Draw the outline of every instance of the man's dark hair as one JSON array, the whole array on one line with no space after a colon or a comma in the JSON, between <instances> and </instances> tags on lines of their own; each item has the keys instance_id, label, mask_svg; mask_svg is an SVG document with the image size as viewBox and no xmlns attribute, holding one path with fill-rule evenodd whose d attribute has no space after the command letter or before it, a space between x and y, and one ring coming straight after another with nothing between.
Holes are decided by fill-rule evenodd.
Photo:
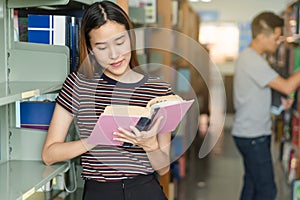
<instances>
[{"instance_id":1,"label":"man's dark hair","mask_svg":"<svg viewBox=\"0 0 300 200\"><path fill-rule=\"evenodd\" d=\"M275 28L280 27L280 28L284 26L284 20L280 17L272 12L263 12L259 14L253 19L251 26L252 30L252 38L256 38L257 35L261 33L270 34L274 32Z\"/></svg>"}]
</instances>

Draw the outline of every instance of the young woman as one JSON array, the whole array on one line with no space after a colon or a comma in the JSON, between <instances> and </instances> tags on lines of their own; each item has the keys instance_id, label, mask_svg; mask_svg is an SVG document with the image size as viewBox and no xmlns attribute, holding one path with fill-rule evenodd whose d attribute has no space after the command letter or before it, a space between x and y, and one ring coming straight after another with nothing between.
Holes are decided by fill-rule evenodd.
<instances>
[{"instance_id":1,"label":"young woman","mask_svg":"<svg viewBox=\"0 0 300 200\"><path fill-rule=\"evenodd\" d=\"M92 4L86 11L82 19L80 41L81 65L77 72L71 73L67 78L56 100L56 106L43 149L42 156L44 162L48 165L80 156L83 168L82 177L85 181L83 200L101 199L122 200L126 199L135 200L161 200L166 199L161 186L154 176L154 171L163 176L169 169L169 156L171 133L156 134L161 118L157 120L154 126L149 131L140 131L133 127L131 131L120 128L118 132L114 133L114 139L120 141L133 144L133 147L91 145L87 143L87 138L91 133L97 120L107 105L118 104L145 106L149 100L159 96L173 94L169 85L158 78L152 78L133 69L138 65L135 49L135 37L132 25L126 13L117 5L109 1L103 1ZM70 125L74 119L80 133L80 141L64 142Z\"/></svg>"}]
</instances>

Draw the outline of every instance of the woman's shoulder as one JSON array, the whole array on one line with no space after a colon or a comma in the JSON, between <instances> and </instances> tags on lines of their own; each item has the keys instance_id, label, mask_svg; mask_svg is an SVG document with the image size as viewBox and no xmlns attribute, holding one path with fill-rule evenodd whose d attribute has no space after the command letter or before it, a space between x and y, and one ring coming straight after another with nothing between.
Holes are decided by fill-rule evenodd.
<instances>
[{"instance_id":1,"label":"woman's shoulder","mask_svg":"<svg viewBox=\"0 0 300 200\"><path fill-rule=\"evenodd\" d=\"M149 76L147 82L144 84L146 88L147 87L152 88L157 90L163 94L161 95L172 94L173 92L171 86L171 84L159 77L155 76Z\"/></svg>"},{"instance_id":2,"label":"woman's shoulder","mask_svg":"<svg viewBox=\"0 0 300 200\"><path fill-rule=\"evenodd\" d=\"M93 78L90 78L86 75L82 73L78 72L74 71L76 72L71 72L67 77L66 79L68 79L78 82L87 82L85 83L91 82L91 83L95 81L95 80L98 81L99 77L99 75L95 74Z\"/></svg>"},{"instance_id":3,"label":"woman's shoulder","mask_svg":"<svg viewBox=\"0 0 300 200\"><path fill-rule=\"evenodd\" d=\"M89 84L89 82L88 78L84 75L78 72L71 72L66 78L64 84L65 88L66 86L69 87L78 87L82 85Z\"/></svg>"},{"instance_id":4,"label":"woman's shoulder","mask_svg":"<svg viewBox=\"0 0 300 200\"><path fill-rule=\"evenodd\" d=\"M154 83L166 85L171 85L169 83L164 80L160 77L156 76L148 76L147 82L152 83Z\"/></svg>"},{"instance_id":5,"label":"woman's shoulder","mask_svg":"<svg viewBox=\"0 0 300 200\"><path fill-rule=\"evenodd\" d=\"M149 85L156 87L164 88L166 89L170 89L171 85L171 84L159 77L151 76L149 76L147 81L146 84Z\"/></svg>"}]
</instances>

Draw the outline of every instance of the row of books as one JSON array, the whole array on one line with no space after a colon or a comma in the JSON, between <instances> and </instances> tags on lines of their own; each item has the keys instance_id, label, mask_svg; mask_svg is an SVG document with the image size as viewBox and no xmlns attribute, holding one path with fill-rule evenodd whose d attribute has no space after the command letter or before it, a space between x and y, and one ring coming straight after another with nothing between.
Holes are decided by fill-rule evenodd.
<instances>
[{"instance_id":1,"label":"row of books","mask_svg":"<svg viewBox=\"0 0 300 200\"><path fill-rule=\"evenodd\" d=\"M32 13L27 11L21 10L16 10L14 14L15 18L14 23L16 32L17 32L15 39L16 41L37 43L53 45L63 45L69 47L70 53L70 72L75 71L79 65L79 34L81 19L84 11L76 11L76 13L72 15L64 15L68 12L55 14Z\"/></svg>"},{"instance_id":2,"label":"row of books","mask_svg":"<svg viewBox=\"0 0 300 200\"><path fill-rule=\"evenodd\" d=\"M291 184L296 178L297 178L296 173L298 166L298 149L299 127L299 121L298 116L293 113L293 112L288 111L276 116L274 123L275 140L278 142L280 147L279 150L279 160L280 160L286 177L287 183Z\"/></svg>"}]
</instances>

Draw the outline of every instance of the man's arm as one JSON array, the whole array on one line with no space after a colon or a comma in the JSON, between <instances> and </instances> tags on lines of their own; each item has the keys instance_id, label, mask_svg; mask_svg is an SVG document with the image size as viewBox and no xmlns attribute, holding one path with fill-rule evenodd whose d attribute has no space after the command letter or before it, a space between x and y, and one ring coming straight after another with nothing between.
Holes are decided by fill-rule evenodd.
<instances>
[{"instance_id":1,"label":"man's arm","mask_svg":"<svg viewBox=\"0 0 300 200\"><path fill-rule=\"evenodd\" d=\"M271 81L269 81L271 82L267 85L273 89L278 91L287 95L289 95L297 89L300 85L300 71L298 71L290 76L290 77L286 79L280 76L278 76Z\"/></svg>"}]
</instances>

